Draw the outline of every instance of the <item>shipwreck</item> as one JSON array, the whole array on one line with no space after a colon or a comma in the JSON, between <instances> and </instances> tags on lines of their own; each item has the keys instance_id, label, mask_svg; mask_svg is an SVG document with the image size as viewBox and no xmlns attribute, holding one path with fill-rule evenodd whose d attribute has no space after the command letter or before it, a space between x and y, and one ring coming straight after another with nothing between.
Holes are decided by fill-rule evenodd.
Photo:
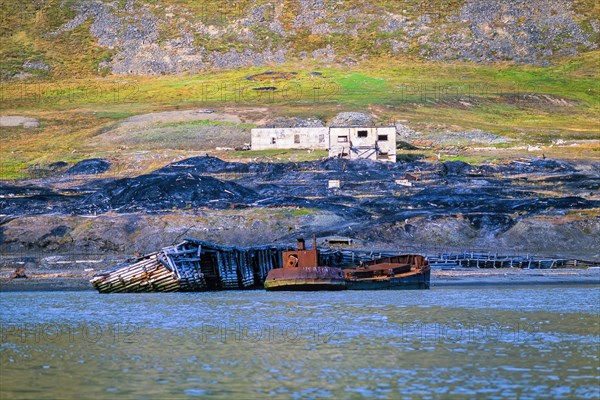
<instances>
[{"instance_id":1,"label":"shipwreck","mask_svg":"<svg viewBox=\"0 0 600 400\"><path fill-rule=\"evenodd\" d=\"M429 289L429 263L425 257L418 255L400 255L381 253L365 250L347 250L317 249L316 238L312 250L305 249L304 240L300 239L296 248L284 245L271 245L247 247L226 246L189 238L178 244L166 247L159 251L141 256L96 274L90 282L101 293L178 292L261 289L276 290L410 289Z\"/></svg>"},{"instance_id":2,"label":"shipwreck","mask_svg":"<svg viewBox=\"0 0 600 400\"><path fill-rule=\"evenodd\" d=\"M182 292L216 290L262 288L269 270L281 267L280 253L288 246L259 246L246 248L220 245L194 239L187 239L181 243L164 248L157 252L145 255L128 262L100 272L93 277L90 282L100 293L135 292Z\"/></svg>"}]
</instances>

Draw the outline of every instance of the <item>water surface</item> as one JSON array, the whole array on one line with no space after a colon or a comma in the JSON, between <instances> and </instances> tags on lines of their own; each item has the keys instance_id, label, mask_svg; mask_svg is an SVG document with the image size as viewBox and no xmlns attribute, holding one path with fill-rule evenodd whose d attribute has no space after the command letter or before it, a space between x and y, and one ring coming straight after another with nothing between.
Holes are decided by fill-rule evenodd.
<instances>
[{"instance_id":1,"label":"water surface","mask_svg":"<svg viewBox=\"0 0 600 400\"><path fill-rule=\"evenodd\" d=\"M332 292L301 293L233 292L176 294L102 295L92 292L0 292L1 317L0 378L0 398L54 399L59 398L108 398L139 399L207 397L229 399L300 398L441 398L446 396L500 398L600 398L599 330L600 294L597 287L561 287L435 289L427 291Z\"/></svg>"}]
</instances>

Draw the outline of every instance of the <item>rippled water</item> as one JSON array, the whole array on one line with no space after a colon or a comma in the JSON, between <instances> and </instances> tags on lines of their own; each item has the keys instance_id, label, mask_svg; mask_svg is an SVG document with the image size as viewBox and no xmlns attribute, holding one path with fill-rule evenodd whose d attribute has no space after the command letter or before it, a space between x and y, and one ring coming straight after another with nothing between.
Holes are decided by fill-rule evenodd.
<instances>
[{"instance_id":1,"label":"rippled water","mask_svg":"<svg viewBox=\"0 0 600 400\"><path fill-rule=\"evenodd\" d=\"M442 398L452 395L469 398L599 398L600 373L599 354L600 292L597 287L570 287L435 289L427 291L329 292L305 293L229 292L185 294L101 295L91 292L1 292L0 399L112 398L145 399L210 397L227 399L304 398Z\"/></svg>"}]
</instances>

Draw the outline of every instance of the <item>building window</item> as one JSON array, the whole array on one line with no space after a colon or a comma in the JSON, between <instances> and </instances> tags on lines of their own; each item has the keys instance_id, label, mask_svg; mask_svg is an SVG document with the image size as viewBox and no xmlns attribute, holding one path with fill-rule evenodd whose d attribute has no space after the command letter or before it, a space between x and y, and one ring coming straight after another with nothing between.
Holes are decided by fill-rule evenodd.
<instances>
[{"instance_id":1,"label":"building window","mask_svg":"<svg viewBox=\"0 0 600 400\"><path fill-rule=\"evenodd\" d=\"M366 130L358 130L357 134L359 138L364 138L368 137L368 131Z\"/></svg>"},{"instance_id":2,"label":"building window","mask_svg":"<svg viewBox=\"0 0 600 400\"><path fill-rule=\"evenodd\" d=\"M337 141L339 143L344 143L348 142L348 136L338 136Z\"/></svg>"},{"instance_id":3,"label":"building window","mask_svg":"<svg viewBox=\"0 0 600 400\"><path fill-rule=\"evenodd\" d=\"M300 142L300 136L299 134L295 134L294 137L294 142L295 144L299 144Z\"/></svg>"},{"instance_id":4,"label":"building window","mask_svg":"<svg viewBox=\"0 0 600 400\"><path fill-rule=\"evenodd\" d=\"M388 141L388 135L378 135L378 141Z\"/></svg>"},{"instance_id":5,"label":"building window","mask_svg":"<svg viewBox=\"0 0 600 400\"><path fill-rule=\"evenodd\" d=\"M274 138L271 138L271 144L276 144L276 138L272 137Z\"/></svg>"}]
</instances>

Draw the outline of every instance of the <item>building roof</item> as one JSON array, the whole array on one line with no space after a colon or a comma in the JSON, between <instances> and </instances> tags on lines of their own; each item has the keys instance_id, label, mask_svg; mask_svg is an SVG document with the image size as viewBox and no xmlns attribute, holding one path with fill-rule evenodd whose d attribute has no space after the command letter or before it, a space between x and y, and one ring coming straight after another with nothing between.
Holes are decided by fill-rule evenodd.
<instances>
[{"instance_id":1,"label":"building roof","mask_svg":"<svg viewBox=\"0 0 600 400\"><path fill-rule=\"evenodd\" d=\"M365 126L355 125L349 125L345 126L331 126L327 128L395 128L395 126L393 125L369 125Z\"/></svg>"},{"instance_id":2,"label":"building roof","mask_svg":"<svg viewBox=\"0 0 600 400\"><path fill-rule=\"evenodd\" d=\"M313 127L263 127L251 128L254 129L293 129L304 128L306 129L325 128L329 129L334 128L364 128L368 129L373 128L395 128L395 125L369 125L365 126L355 125L349 125L345 126L335 126Z\"/></svg>"}]
</instances>

